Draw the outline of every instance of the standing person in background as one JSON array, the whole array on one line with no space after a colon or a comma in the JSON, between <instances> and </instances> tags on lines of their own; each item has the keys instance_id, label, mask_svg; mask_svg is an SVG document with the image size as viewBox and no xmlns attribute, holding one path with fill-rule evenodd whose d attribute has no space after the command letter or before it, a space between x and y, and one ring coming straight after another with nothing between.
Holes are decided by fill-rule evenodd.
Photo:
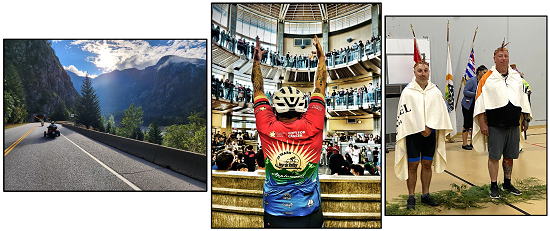
<instances>
[{"instance_id":1,"label":"standing person in background","mask_svg":"<svg viewBox=\"0 0 550 231\"><path fill-rule=\"evenodd\" d=\"M246 149L248 150L244 153L244 163L247 165L249 173L250 172L254 172L255 170L255 157L256 153L253 151L253 147L252 145L248 145Z\"/></svg>"},{"instance_id":2,"label":"standing person in background","mask_svg":"<svg viewBox=\"0 0 550 231\"><path fill-rule=\"evenodd\" d=\"M354 148L352 153L351 154L353 164L358 164L359 162L360 151L361 151L357 145L354 145Z\"/></svg>"},{"instance_id":3,"label":"standing person in background","mask_svg":"<svg viewBox=\"0 0 550 231\"><path fill-rule=\"evenodd\" d=\"M469 145L467 144L468 134L470 132L470 140L471 138L471 131L473 124L473 114L475 103L475 99L477 88L479 81L483 75L487 72L487 68L483 65L482 65L477 68L475 77L469 79L466 83L465 87L463 91L464 96L461 102L464 121L463 125L462 136L463 141L462 148L468 150L472 150L472 146L471 141Z\"/></svg>"},{"instance_id":4,"label":"standing person in background","mask_svg":"<svg viewBox=\"0 0 550 231\"><path fill-rule=\"evenodd\" d=\"M322 148L323 131L326 107L324 98L327 78L327 74L322 48L316 36L313 44L320 59L314 83L314 92L306 112L304 96L299 90L293 87L283 87L276 92L273 97L273 106L271 106L264 93L264 87L260 61L263 52L260 48L260 39L256 36L256 45L251 76L254 90L254 112L256 120L256 125L263 148L266 166L265 181L263 190L264 214L264 228L321 228L323 224L323 216L321 206L321 193L318 172Z\"/></svg>"},{"instance_id":5,"label":"standing person in background","mask_svg":"<svg viewBox=\"0 0 550 231\"><path fill-rule=\"evenodd\" d=\"M263 150L260 148L256 154L255 157L255 161L258 167L256 170L256 172L263 172L265 175L265 162Z\"/></svg>"}]
</instances>

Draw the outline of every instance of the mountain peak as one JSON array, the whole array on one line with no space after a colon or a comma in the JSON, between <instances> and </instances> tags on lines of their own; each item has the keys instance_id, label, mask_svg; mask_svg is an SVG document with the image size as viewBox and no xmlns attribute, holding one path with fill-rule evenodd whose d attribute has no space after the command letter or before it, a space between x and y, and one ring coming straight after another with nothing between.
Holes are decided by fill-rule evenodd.
<instances>
[{"instance_id":1,"label":"mountain peak","mask_svg":"<svg viewBox=\"0 0 550 231\"><path fill-rule=\"evenodd\" d=\"M194 58L190 58L182 57L174 55L168 55L163 57L157 62L156 66L155 64L157 70L163 68L163 67L168 65L171 63L183 63L181 62L197 64L205 63L205 60L201 59Z\"/></svg>"}]
</instances>

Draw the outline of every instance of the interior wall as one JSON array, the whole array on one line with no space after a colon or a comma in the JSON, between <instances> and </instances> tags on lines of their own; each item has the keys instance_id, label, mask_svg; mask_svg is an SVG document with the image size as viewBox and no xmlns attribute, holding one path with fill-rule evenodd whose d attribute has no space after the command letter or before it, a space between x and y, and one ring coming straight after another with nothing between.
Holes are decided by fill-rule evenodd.
<instances>
[{"instance_id":1,"label":"interior wall","mask_svg":"<svg viewBox=\"0 0 550 231\"><path fill-rule=\"evenodd\" d=\"M447 46L447 19L450 24L449 39L451 50L451 62L455 91L455 101L460 87L461 79L464 74L469 55L476 26L479 26L474 46L475 66L485 65L489 69L494 65L493 56L494 50L501 46L504 38L511 43L507 46L510 56L510 64L516 64L520 72L524 73L524 78L530 85L533 92L531 96L531 105L533 120L530 125L541 125L546 124L547 108L546 94L547 78L547 25L545 17L385 17L385 32L388 38L412 38L412 34L410 24L412 24L417 38L429 37L431 49L431 80L444 94L445 85ZM385 99L386 134L395 133L395 124L398 99ZM460 103L463 96L462 91L456 113L457 131L461 131L463 119Z\"/></svg>"},{"instance_id":2,"label":"interior wall","mask_svg":"<svg viewBox=\"0 0 550 231\"><path fill-rule=\"evenodd\" d=\"M210 114L212 115L212 127L221 128L222 126L222 121L223 115L221 114L214 113Z\"/></svg>"},{"instance_id":3,"label":"interior wall","mask_svg":"<svg viewBox=\"0 0 550 231\"><path fill-rule=\"evenodd\" d=\"M364 44L366 41L371 39L372 35L372 25L370 24L359 28L339 34L330 36L329 39L329 50L338 49L349 46L352 47L355 42L362 40ZM315 50L313 46L302 48L294 45L294 38L285 37L283 41L284 54L286 55L287 51L291 54L310 54L312 50ZM319 42L322 44L324 38L319 38ZM347 38L352 38L351 43L347 42ZM314 39L313 35L311 38ZM324 51L325 53L328 51Z\"/></svg>"},{"instance_id":4,"label":"interior wall","mask_svg":"<svg viewBox=\"0 0 550 231\"><path fill-rule=\"evenodd\" d=\"M329 49L331 50L343 48L348 46L351 48L355 42L359 42L360 39L364 43L368 40L370 40L372 36L372 25L370 24L359 28L336 35L330 36L329 41ZM347 38L352 38L352 42L347 42Z\"/></svg>"},{"instance_id":5,"label":"interior wall","mask_svg":"<svg viewBox=\"0 0 550 231\"><path fill-rule=\"evenodd\" d=\"M312 51L316 50L312 44L312 46L308 46L303 49L299 46L294 46L294 38L285 37L283 42L284 52L285 56L289 51L291 55L298 54L298 55L303 54L311 54ZM322 45L323 41L323 38L319 38L319 41ZM314 37L312 37L310 38L314 39Z\"/></svg>"},{"instance_id":6,"label":"interior wall","mask_svg":"<svg viewBox=\"0 0 550 231\"><path fill-rule=\"evenodd\" d=\"M328 123L328 129L331 131L365 131L369 130L372 131L374 126L373 125L373 119L372 117L368 118L362 117L348 117L351 118L355 118L361 120L361 124L357 123L353 124L349 124L347 123L347 119L344 117L338 117L334 119L330 119Z\"/></svg>"}]
</instances>

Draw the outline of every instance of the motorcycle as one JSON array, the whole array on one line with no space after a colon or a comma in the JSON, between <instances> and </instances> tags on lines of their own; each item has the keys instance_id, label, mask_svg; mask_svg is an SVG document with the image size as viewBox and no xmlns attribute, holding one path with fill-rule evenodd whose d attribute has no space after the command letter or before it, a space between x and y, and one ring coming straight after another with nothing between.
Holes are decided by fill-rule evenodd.
<instances>
[{"instance_id":1,"label":"motorcycle","mask_svg":"<svg viewBox=\"0 0 550 231\"><path fill-rule=\"evenodd\" d=\"M53 137L55 138L56 136L60 136L60 132L57 128L57 126L50 126L49 125L47 133L45 130L44 133L44 137L49 136L49 137Z\"/></svg>"}]
</instances>

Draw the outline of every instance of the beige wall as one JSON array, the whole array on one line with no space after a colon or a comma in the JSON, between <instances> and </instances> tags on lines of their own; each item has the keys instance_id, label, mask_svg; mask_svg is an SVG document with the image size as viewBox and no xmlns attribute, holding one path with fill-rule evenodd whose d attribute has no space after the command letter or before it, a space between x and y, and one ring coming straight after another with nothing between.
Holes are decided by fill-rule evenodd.
<instances>
[{"instance_id":1,"label":"beige wall","mask_svg":"<svg viewBox=\"0 0 550 231\"><path fill-rule=\"evenodd\" d=\"M352 46L354 42L358 42L360 39L364 43L372 37L372 28L371 24L369 24L360 28L340 34L329 37L329 50L338 49L343 47ZM294 38L285 37L283 43L283 49L285 56L288 51L291 55L296 54L303 54L305 53L310 54L312 50L314 50L313 46L303 48L294 46ZM351 37L352 39L351 43L347 43L346 39ZM319 38L319 42L323 45L323 38ZM324 51L325 53L328 51Z\"/></svg>"},{"instance_id":2,"label":"beige wall","mask_svg":"<svg viewBox=\"0 0 550 231\"><path fill-rule=\"evenodd\" d=\"M295 48L294 43L294 38L284 38L283 40L283 44L284 56L288 52L293 55L295 54L299 54L297 55L308 53L306 54L311 54L312 51L316 49L312 46L306 47L303 49L301 47L297 46ZM321 38L319 38L319 42L322 44L323 43L323 39ZM311 38L314 39L314 37Z\"/></svg>"},{"instance_id":3,"label":"beige wall","mask_svg":"<svg viewBox=\"0 0 550 231\"><path fill-rule=\"evenodd\" d=\"M328 120L328 130L333 131L331 132L338 131L365 131L369 130L372 131L373 129L373 120L372 116L359 116L357 117L347 117L350 118L354 118L361 121L361 124L355 123L357 124L349 124L347 123L347 119L344 117L340 117Z\"/></svg>"},{"instance_id":4,"label":"beige wall","mask_svg":"<svg viewBox=\"0 0 550 231\"><path fill-rule=\"evenodd\" d=\"M364 43L372 37L372 28L371 24L370 24L360 28L340 34L332 36L330 36L329 41L329 48L332 52L333 49L338 49L349 46L351 48L354 42L359 42L360 39ZM351 37L352 39L351 43L347 43L346 39Z\"/></svg>"},{"instance_id":5,"label":"beige wall","mask_svg":"<svg viewBox=\"0 0 550 231\"><path fill-rule=\"evenodd\" d=\"M221 114L212 113L212 127L219 128L221 128L222 124L223 115Z\"/></svg>"}]
</instances>

